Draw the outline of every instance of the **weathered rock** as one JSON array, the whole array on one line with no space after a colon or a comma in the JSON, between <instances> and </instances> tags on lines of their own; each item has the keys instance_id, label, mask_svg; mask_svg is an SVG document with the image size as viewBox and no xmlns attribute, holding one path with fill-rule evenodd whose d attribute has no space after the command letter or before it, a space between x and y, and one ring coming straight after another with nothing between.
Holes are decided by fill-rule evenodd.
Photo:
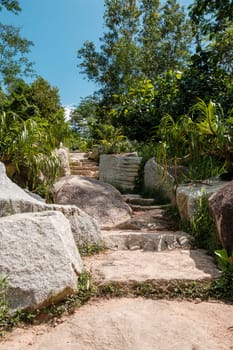
<instances>
[{"instance_id":1,"label":"weathered rock","mask_svg":"<svg viewBox=\"0 0 233 350\"><path fill-rule=\"evenodd\" d=\"M56 182L54 186L54 194L55 202L61 204L74 204L76 205L87 213L92 217L99 221L102 227L110 228L129 220L131 216L131 209L125 202L119 191L109 184L103 183L103 182L85 177L77 176L71 176L67 177L63 177Z\"/></svg>"},{"instance_id":2,"label":"weathered rock","mask_svg":"<svg viewBox=\"0 0 233 350\"><path fill-rule=\"evenodd\" d=\"M221 189L209 198L209 204L216 222L216 226L218 231L219 237L223 246L227 250L229 257L233 250L233 180L231 182L227 184Z\"/></svg>"},{"instance_id":3,"label":"weathered rock","mask_svg":"<svg viewBox=\"0 0 233 350\"><path fill-rule=\"evenodd\" d=\"M79 208L73 205L54 205L51 207L55 210L61 211L70 222L71 228L77 247L87 246L92 244L101 246L103 244L103 240L98 221L93 218L85 212Z\"/></svg>"},{"instance_id":4,"label":"weathered rock","mask_svg":"<svg viewBox=\"0 0 233 350\"><path fill-rule=\"evenodd\" d=\"M138 170L139 172L140 165L142 158L138 157L136 153L130 153L128 154L108 154L100 156L99 171L99 177L101 181L111 184L117 188L125 190L133 190L135 186L135 179L138 175Z\"/></svg>"},{"instance_id":5,"label":"weathered rock","mask_svg":"<svg viewBox=\"0 0 233 350\"><path fill-rule=\"evenodd\" d=\"M60 147L60 148L56 150L56 154L57 154L61 161L61 176L68 176L72 173L70 171L69 158L69 154L68 150L64 147Z\"/></svg>"},{"instance_id":6,"label":"weathered rock","mask_svg":"<svg viewBox=\"0 0 233 350\"><path fill-rule=\"evenodd\" d=\"M0 276L8 276L9 289L7 294L9 305L12 310L21 309L28 309L32 310L58 301L73 293L77 287L77 276L81 273L82 267L82 263L72 235L69 222L62 213L58 212L46 211L48 212L18 214L2 218L0 218Z\"/></svg>"},{"instance_id":7,"label":"weathered rock","mask_svg":"<svg viewBox=\"0 0 233 350\"><path fill-rule=\"evenodd\" d=\"M72 230L77 246L80 246L84 244L100 244L102 239L100 229L97 221L92 218L81 210L75 206L70 206L47 204L37 200L28 195L27 193L9 179L6 175L4 165L0 162L0 217L12 215L17 213L34 212L38 212L50 210L61 211L70 222Z\"/></svg>"},{"instance_id":8,"label":"weathered rock","mask_svg":"<svg viewBox=\"0 0 233 350\"><path fill-rule=\"evenodd\" d=\"M161 166L158 164L154 158L152 158L146 162L144 169L144 189L153 192L159 191L164 197L169 199L174 205L175 201L175 178Z\"/></svg>"},{"instance_id":9,"label":"weathered rock","mask_svg":"<svg viewBox=\"0 0 233 350\"><path fill-rule=\"evenodd\" d=\"M204 196L208 198L226 185L226 181L221 181L217 178L213 179L203 180L202 182L198 182L190 184L182 185L178 186L176 192L176 204L178 208L181 219L185 221L191 222L195 217L197 213L198 207L199 209L200 198Z\"/></svg>"}]
</instances>

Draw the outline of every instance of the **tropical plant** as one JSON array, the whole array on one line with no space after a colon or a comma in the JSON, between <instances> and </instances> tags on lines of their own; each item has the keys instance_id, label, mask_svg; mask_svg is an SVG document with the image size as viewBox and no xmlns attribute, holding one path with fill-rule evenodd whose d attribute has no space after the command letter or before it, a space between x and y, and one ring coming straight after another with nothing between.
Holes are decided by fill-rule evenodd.
<instances>
[{"instance_id":1,"label":"tropical plant","mask_svg":"<svg viewBox=\"0 0 233 350\"><path fill-rule=\"evenodd\" d=\"M99 152L107 154L112 153L118 153L126 151L129 151L130 145L130 144L126 137L122 134L122 130L117 128L115 128L111 125L103 124L97 129L96 130L97 135L98 133L99 139L97 141L100 146L99 148Z\"/></svg>"},{"instance_id":2,"label":"tropical plant","mask_svg":"<svg viewBox=\"0 0 233 350\"><path fill-rule=\"evenodd\" d=\"M222 298L226 299L230 301L233 301L233 287L232 289L233 283L233 251L230 257L229 257L227 252L225 249L215 250L215 254L217 257L218 265L221 271L221 275L220 278L215 281L214 282L212 287L215 297Z\"/></svg>"},{"instance_id":3,"label":"tropical plant","mask_svg":"<svg viewBox=\"0 0 233 350\"><path fill-rule=\"evenodd\" d=\"M194 217L191 222L189 230L190 233L193 238L193 242L196 247L205 249L212 255L214 254L215 250L220 248L221 246L218 236L216 226L208 204L208 198L204 190L201 195L198 202L198 207Z\"/></svg>"},{"instance_id":4,"label":"tropical plant","mask_svg":"<svg viewBox=\"0 0 233 350\"><path fill-rule=\"evenodd\" d=\"M228 172L231 172L233 164L232 127L233 120L231 116L225 118L221 106L211 101L207 105L204 101L199 99L197 103L191 108L189 115L185 115L181 117L176 121L169 115L164 116L161 121L159 128L158 136L161 140L157 148L157 159L166 164L170 162L174 164L189 165L189 177L193 179L199 179L213 176L218 174L223 171L223 165Z\"/></svg>"},{"instance_id":5,"label":"tropical plant","mask_svg":"<svg viewBox=\"0 0 233 350\"><path fill-rule=\"evenodd\" d=\"M48 124L46 123L42 124L30 118L25 121L12 113L2 113L0 116L0 137L1 141L0 148L0 159L6 166L9 176L21 182L24 186L28 186L30 190L35 190L40 183L40 175L43 176L43 184L44 188L50 186L53 182L60 169L60 163L54 152L55 146L55 140L53 135L49 131Z\"/></svg>"}]
</instances>

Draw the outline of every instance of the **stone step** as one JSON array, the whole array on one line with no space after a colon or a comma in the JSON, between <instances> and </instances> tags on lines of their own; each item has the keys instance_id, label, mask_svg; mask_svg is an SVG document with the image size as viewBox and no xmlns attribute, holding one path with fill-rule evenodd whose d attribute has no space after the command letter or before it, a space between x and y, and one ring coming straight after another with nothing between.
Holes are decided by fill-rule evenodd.
<instances>
[{"instance_id":1,"label":"stone step","mask_svg":"<svg viewBox=\"0 0 233 350\"><path fill-rule=\"evenodd\" d=\"M142 195L130 194L125 194L127 195L123 195L124 200L130 205L132 204L132 205L149 206L155 204L155 199L153 198L147 198L140 196Z\"/></svg>"},{"instance_id":2,"label":"stone step","mask_svg":"<svg viewBox=\"0 0 233 350\"><path fill-rule=\"evenodd\" d=\"M77 170L72 170L71 168L71 175L85 176L89 177L98 178L99 174L99 172L98 171L86 170L81 170L81 169L79 170L75 169Z\"/></svg>"},{"instance_id":3,"label":"stone step","mask_svg":"<svg viewBox=\"0 0 233 350\"><path fill-rule=\"evenodd\" d=\"M185 232L181 231L149 231L122 230L102 231L102 232L105 247L110 249L117 250L133 250L154 251L158 252L166 250L171 250L179 248L186 249L190 249L189 236Z\"/></svg>"},{"instance_id":4,"label":"stone step","mask_svg":"<svg viewBox=\"0 0 233 350\"><path fill-rule=\"evenodd\" d=\"M87 159L88 161L87 155L86 153L80 152L69 152L69 157L71 161L81 160L85 159L83 160Z\"/></svg>"},{"instance_id":5,"label":"stone step","mask_svg":"<svg viewBox=\"0 0 233 350\"><path fill-rule=\"evenodd\" d=\"M99 169L99 167L95 165L87 165L86 167L86 164L80 164L82 165L74 164L70 164L70 169L75 170L87 170L98 171Z\"/></svg>"},{"instance_id":6,"label":"stone step","mask_svg":"<svg viewBox=\"0 0 233 350\"><path fill-rule=\"evenodd\" d=\"M85 268L90 272L94 281L99 284L104 285L108 285L112 283L123 283L128 284L133 282L137 282L166 281L197 281L214 279L220 276L220 273L213 261L213 260L204 250L185 250L178 249L170 251L165 251L158 253L141 251L141 250L130 251L126 250L107 251L103 253L83 259Z\"/></svg>"},{"instance_id":7,"label":"stone step","mask_svg":"<svg viewBox=\"0 0 233 350\"><path fill-rule=\"evenodd\" d=\"M85 164L90 165L88 164L93 165L98 165L98 162L92 160L86 159L75 159L77 160L73 159L74 160L70 159L70 164Z\"/></svg>"},{"instance_id":8,"label":"stone step","mask_svg":"<svg viewBox=\"0 0 233 350\"><path fill-rule=\"evenodd\" d=\"M130 206L133 210L134 211L149 211L159 209L165 209L171 207L171 204L155 205L141 205L129 204Z\"/></svg>"}]
</instances>

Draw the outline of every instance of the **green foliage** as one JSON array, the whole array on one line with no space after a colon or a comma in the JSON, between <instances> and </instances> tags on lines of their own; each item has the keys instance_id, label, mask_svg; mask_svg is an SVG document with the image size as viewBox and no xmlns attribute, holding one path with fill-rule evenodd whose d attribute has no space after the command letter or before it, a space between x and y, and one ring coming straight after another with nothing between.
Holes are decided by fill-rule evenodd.
<instances>
[{"instance_id":1,"label":"green foliage","mask_svg":"<svg viewBox=\"0 0 233 350\"><path fill-rule=\"evenodd\" d=\"M11 313L9 307L7 299L7 295L8 287L7 277L2 277L1 275L0 280L0 337L3 336L5 331L9 330L20 322L20 313L18 312Z\"/></svg>"},{"instance_id":2,"label":"green foliage","mask_svg":"<svg viewBox=\"0 0 233 350\"><path fill-rule=\"evenodd\" d=\"M226 249L222 249L220 250L216 250L215 253L216 257L217 255L218 261L218 265L221 270L221 271L225 272L229 270L230 271L233 273L233 251L230 258L227 253Z\"/></svg>"},{"instance_id":3,"label":"green foliage","mask_svg":"<svg viewBox=\"0 0 233 350\"><path fill-rule=\"evenodd\" d=\"M55 153L55 148L59 146L61 142L65 142L70 134L70 130L65 120L64 110L61 105L57 89L50 86L43 78L39 78L31 84L27 84L21 80L16 80L8 86L8 93L3 95L2 111L0 115L0 137L1 141L0 148L0 160L6 165L7 173L14 181L23 186L27 186L30 190L37 191L43 195L48 195L49 188L60 171L60 162Z\"/></svg>"},{"instance_id":4,"label":"green foliage","mask_svg":"<svg viewBox=\"0 0 233 350\"><path fill-rule=\"evenodd\" d=\"M100 154L111 154L115 153L128 152L132 150L132 148L131 144L126 137L122 134L122 130L117 128L114 128L114 126L107 124L102 124L95 130L98 137L98 138L99 139L95 140L98 145L98 150Z\"/></svg>"},{"instance_id":5,"label":"green foliage","mask_svg":"<svg viewBox=\"0 0 233 350\"><path fill-rule=\"evenodd\" d=\"M191 109L190 115L184 115L175 121L169 114L163 117L159 126L158 136L161 140L157 148L157 159L166 164L184 165L188 164L189 168L189 179L203 179L208 177L215 176L221 172L224 164L227 171L231 172L233 163L232 142L232 117L225 118L221 106L210 101L208 105L200 99Z\"/></svg>"},{"instance_id":6,"label":"green foliage","mask_svg":"<svg viewBox=\"0 0 233 350\"><path fill-rule=\"evenodd\" d=\"M24 75L32 75L33 71L32 67L32 63L28 60L27 55L30 51L30 47L34 44L32 42L20 36L20 28L0 22L0 26L0 83L7 84L11 83L17 76ZM0 0L0 12L4 8L8 11L10 11L15 14L18 14L21 10L18 0Z\"/></svg>"},{"instance_id":7,"label":"green foliage","mask_svg":"<svg viewBox=\"0 0 233 350\"><path fill-rule=\"evenodd\" d=\"M6 166L7 171L9 170L8 175L17 180L34 191L40 183L39 174L44 174L43 187L46 188L50 186L53 182L60 169L60 163L54 152L55 144L54 137L48 132L47 123L41 124L32 119L24 121L18 117L10 114L0 114L0 136L1 140L0 149L0 159Z\"/></svg>"},{"instance_id":8,"label":"green foliage","mask_svg":"<svg viewBox=\"0 0 233 350\"><path fill-rule=\"evenodd\" d=\"M20 4L19 6L19 1L15 0L0 0L0 10L1 12L3 8L4 8L9 11L16 13L16 14L21 11Z\"/></svg>"},{"instance_id":9,"label":"green foliage","mask_svg":"<svg viewBox=\"0 0 233 350\"><path fill-rule=\"evenodd\" d=\"M85 138L87 139L96 136L92 134L92 125L94 122L98 117L98 103L99 103L98 99L92 96L88 96L88 97L82 100L81 100L80 104L73 109L70 114L70 124L73 131L77 133L80 137Z\"/></svg>"},{"instance_id":10,"label":"green foliage","mask_svg":"<svg viewBox=\"0 0 233 350\"><path fill-rule=\"evenodd\" d=\"M100 40L101 44L99 52L92 43L87 41L79 51L80 65L83 73L100 86L98 108L93 125L111 124L118 128L123 128L123 134L132 140L147 142L151 139L155 140L157 128L163 115L169 114L173 116L174 122L182 115L187 115L191 106L196 103L198 97L207 103L211 100L222 105L225 115L230 115L232 111L233 88L232 81L232 12L233 8L230 1L203 1L195 0L191 6L190 19L187 19L184 11L175 0L169 0L163 3L158 0L122 0L111 1L106 0L104 18L106 31ZM194 37L196 41L196 52L190 57L189 45ZM207 162L214 164L219 157L210 155ZM206 157L203 153L200 158L202 163L206 163ZM195 159L197 166L199 161Z\"/></svg>"},{"instance_id":11,"label":"green foliage","mask_svg":"<svg viewBox=\"0 0 233 350\"><path fill-rule=\"evenodd\" d=\"M127 0L123 1L119 0L113 1L105 0L105 8L104 19L106 31L101 39L102 44L98 53L95 46L92 42L86 41L81 49L78 50L78 58L82 60L80 66L82 70L81 72L87 75L88 79L93 81L101 87L101 93L106 101L110 98L113 93L118 93L124 90L125 86L136 76L138 75L138 69L135 63L138 59L138 49L135 43L135 40L139 23L139 12L137 7L136 0Z\"/></svg>"},{"instance_id":12,"label":"green foliage","mask_svg":"<svg viewBox=\"0 0 233 350\"><path fill-rule=\"evenodd\" d=\"M130 87L128 92L126 94L118 95L114 95L114 106L110 113L111 117L112 123L117 126L121 126L125 135L131 140L144 141L150 139L153 134L155 122L153 118L153 109L154 87L150 80L144 80L140 81L136 81L133 87Z\"/></svg>"},{"instance_id":13,"label":"green foliage","mask_svg":"<svg viewBox=\"0 0 233 350\"><path fill-rule=\"evenodd\" d=\"M81 256L89 256L101 253L102 252L106 249L103 244L87 244L89 243L85 244L80 247L78 247L79 252Z\"/></svg>"},{"instance_id":14,"label":"green foliage","mask_svg":"<svg viewBox=\"0 0 233 350\"><path fill-rule=\"evenodd\" d=\"M82 48L78 50L78 57L81 61L80 63L81 71L91 80L99 84L102 97L105 104L112 104L112 99L114 94L120 95L125 93L133 86L135 81L145 79L150 79L154 83L160 74L171 69L174 70L181 69L187 62L189 55L189 51L188 46L191 40L191 27L189 22L186 18L184 11L175 0L170 0L161 6L159 1L137 0L117 0L115 1L105 0L105 8L104 19L106 31L100 39L102 44L98 52L95 46L92 42L86 41Z\"/></svg>"},{"instance_id":15,"label":"green foliage","mask_svg":"<svg viewBox=\"0 0 233 350\"><path fill-rule=\"evenodd\" d=\"M220 243L218 239L218 235L215 223L208 204L208 198L203 191L199 201L197 211L191 223L189 231L193 238L193 242L196 247L206 249L209 253L213 255L214 251L221 247Z\"/></svg>"},{"instance_id":16,"label":"green foliage","mask_svg":"<svg viewBox=\"0 0 233 350\"><path fill-rule=\"evenodd\" d=\"M142 46L141 53L141 68L146 77L151 79L154 84L162 73L170 70L174 71L178 70L182 70L189 60L189 45L191 41L191 26L190 22L186 17L183 9L176 0L171 0L162 2L157 0L152 1L142 0L140 4L142 27L138 39Z\"/></svg>"},{"instance_id":17,"label":"green foliage","mask_svg":"<svg viewBox=\"0 0 233 350\"><path fill-rule=\"evenodd\" d=\"M233 301L233 251L231 257L229 257L226 250L224 249L220 249L222 250L216 250L215 253L218 259L218 265L222 272L221 277L213 283L213 291L218 298L222 298L226 299L230 301Z\"/></svg>"}]
</instances>

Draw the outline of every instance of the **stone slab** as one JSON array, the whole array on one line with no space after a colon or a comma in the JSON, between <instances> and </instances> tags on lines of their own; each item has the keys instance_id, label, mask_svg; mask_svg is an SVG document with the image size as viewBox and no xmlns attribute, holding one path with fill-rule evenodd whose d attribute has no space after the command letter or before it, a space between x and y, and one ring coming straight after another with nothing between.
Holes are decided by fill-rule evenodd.
<instances>
[{"instance_id":1,"label":"stone slab","mask_svg":"<svg viewBox=\"0 0 233 350\"><path fill-rule=\"evenodd\" d=\"M219 272L214 263L211 257L206 254L204 250L176 250L157 253L151 252L145 252L136 250L132 251L116 250L118 251L109 251L92 257L84 258L84 264L86 269L90 270L95 281L103 284L113 282L127 282L131 281L140 282L144 282L150 280L164 280L168 281L173 280L202 280L216 278L219 276Z\"/></svg>"}]
</instances>

